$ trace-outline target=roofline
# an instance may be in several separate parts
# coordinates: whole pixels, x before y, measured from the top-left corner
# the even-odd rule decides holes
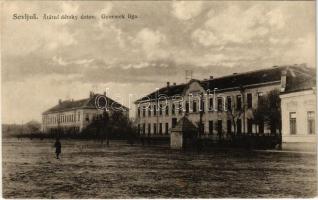
[[[53,111],[49,111],[49,110],[54,108],[55,106],[51,108],[46,111],[43,112],[42,115],[55,113],[69,111],[81,109],[96,109],[96,107],[90,107],[86,106],[80,107],[73,107],[59,110]],[[112,101],[112,103],[116,103],[120,105],[120,107],[124,108],[124,110],[129,111],[129,108],[116,101],[115,101],[109,97],[106,96],[106,98]],[[92,97],[87,97],[89,98],[78,99],[80,100],[75,100],[72,102],[86,101],[90,101]],[[102,95],[100,94],[94,94],[93,98],[96,95]],[[62,101],[65,102],[70,101],[68,100],[64,100],[66,101]]]
[[[254,88],[259,86],[263,86],[274,85],[281,82],[280,79],[279,81],[275,81],[267,82],[264,83],[254,84],[245,85],[242,87],[247,88]],[[230,88],[226,88],[214,91],[216,92],[214,93],[220,93],[230,91],[234,91],[240,88],[238,87],[232,87]],[[139,100],[135,101],[134,104],[140,103],[151,102],[156,100],[158,99],[152,99],[148,100],[143,100],[145,101]],[[168,96],[168,99],[171,99],[173,96]],[[174,96],[177,95],[182,95],[180,94],[175,94]]]
[[[186,85],[192,82],[192,81],[196,81],[200,83],[207,83],[210,81],[221,79],[238,76],[250,74],[259,72],[277,69],[282,70],[286,70],[289,68],[297,69],[302,68],[311,68],[306,66],[292,65],[285,65],[283,66],[274,66],[272,67],[255,70],[253,72],[253,70],[245,72],[234,74],[227,75],[206,80],[202,80],[192,79],[187,83],[179,84],[180,85],[169,86],[172,87]],[[135,101],[134,104],[136,104],[142,102],[147,102],[156,100],[157,99],[152,99],[144,101],[144,100],[141,99],[151,95],[153,92],[151,92],[151,93]],[[265,84],[263,85],[269,84],[273,84],[276,82],[281,82],[279,81],[271,81],[273,82],[262,83],[258,84],[244,85],[246,87],[250,87],[254,85],[258,85]],[[218,90],[219,91],[228,91],[235,90],[236,87],[232,87],[234,88],[226,88]],[[158,91],[161,89],[166,88],[168,87],[163,87],[158,90],[154,91]]]
[[[85,110],[83,109],[87,110],[90,109],[94,110],[98,110],[97,108],[91,107],[75,107],[77,108],[72,108],[55,111],[49,112],[46,111],[42,113],[42,115],[49,114],[64,112],[69,111],[82,109]],[[126,107],[121,105],[122,109],[123,107],[125,111],[129,111],[129,108]]]

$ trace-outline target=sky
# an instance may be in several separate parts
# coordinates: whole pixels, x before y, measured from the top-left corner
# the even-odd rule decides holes
[[[127,106],[131,106],[136,99],[166,85],[166,82],[185,83],[185,70],[193,70],[193,78],[200,79],[259,69],[279,65],[289,65],[306,63],[309,67],[315,67],[315,2],[305,1],[254,1],[224,1],[152,1],[148,2],[138,1],[54,1],[32,1],[26,2],[16,1],[1,3],[1,107],[3,123],[19,123],[35,120],[41,121],[41,113],[57,104],[59,100],[88,98],[90,90],[100,94],[107,89],[107,95]],[[97,16],[95,20],[43,20],[43,14],[60,16],[64,14],[80,16],[86,14]],[[38,20],[17,20],[12,16],[26,14],[37,14]],[[126,19],[102,19],[101,15],[108,16],[125,14]],[[127,19],[128,14],[138,15],[136,19]]]

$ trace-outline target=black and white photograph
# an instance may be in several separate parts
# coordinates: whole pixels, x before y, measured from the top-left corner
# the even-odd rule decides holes
[[[7,199],[124,199],[273,198],[313,198],[317,196],[316,53],[316,1],[220,1],[131,0],[95,1],[15,1],[1,0],[1,19],[1,144],[2,182],[1,197]]]

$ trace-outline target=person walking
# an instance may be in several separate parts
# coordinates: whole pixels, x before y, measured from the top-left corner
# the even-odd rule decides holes
[[[55,152],[56,154],[56,159],[59,159],[59,156],[61,152],[61,144],[58,137],[57,139],[56,137],[56,141],[54,145],[54,146],[56,150]]]

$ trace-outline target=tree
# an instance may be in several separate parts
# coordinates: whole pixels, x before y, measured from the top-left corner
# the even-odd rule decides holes
[[[244,119],[245,117],[245,110],[244,95],[244,91],[245,91],[243,87],[240,87],[241,101],[241,107],[238,107],[238,106],[234,104],[234,100],[231,105],[232,106],[227,106],[227,111],[228,115],[230,118],[232,122],[234,130],[233,134],[236,135],[237,135],[237,120],[242,118],[242,115]],[[243,123],[244,125],[244,120]]]
[[[102,144],[103,142],[106,137],[106,141],[108,147],[109,145],[109,135],[110,129],[109,131],[110,127],[110,121],[108,112],[105,111],[107,110],[104,110],[101,121],[102,126],[101,131],[103,132],[99,135],[101,135],[101,140]]]
[[[261,123],[265,123],[270,129],[272,134],[276,134],[276,130],[278,129],[280,134],[281,132],[281,113],[280,96],[279,98],[280,91],[276,89],[271,91],[267,94],[259,98],[258,106],[257,108],[253,110],[253,118],[254,123],[258,125]]]
[[[26,127],[27,132],[32,133],[36,133],[40,132],[41,126],[41,124],[39,122],[35,121],[32,120],[25,124],[25,129]]]

